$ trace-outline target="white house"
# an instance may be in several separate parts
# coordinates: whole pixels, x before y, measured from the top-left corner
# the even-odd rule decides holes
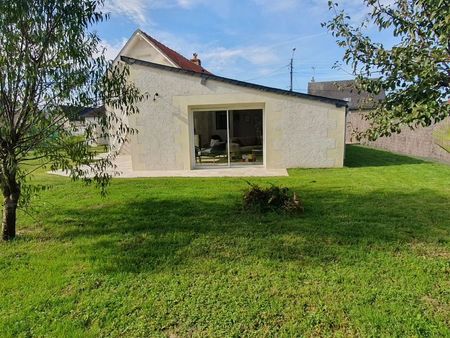
[[[64,108],[70,116],[65,122],[64,127],[68,130],[75,136],[85,136],[86,130],[89,126],[92,128],[92,132],[91,139],[87,140],[89,144],[94,146],[99,145],[108,145],[109,143],[108,139],[103,135],[99,121],[100,118],[106,113],[104,105],[96,108],[90,107],[71,107],[67,106]]]
[[[140,113],[129,117],[130,126],[137,129],[138,133],[129,137],[129,144],[125,147],[131,156],[133,170],[194,170],[200,168],[214,168],[254,166],[276,169],[301,167],[320,168],[343,167],[345,135],[346,101],[272,88],[213,75],[203,68],[197,55],[190,61],[138,29],[133,35],[116,58],[116,62],[124,62],[130,66],[130,78],[142,91],[149,93],[150,99],[140,103]]]

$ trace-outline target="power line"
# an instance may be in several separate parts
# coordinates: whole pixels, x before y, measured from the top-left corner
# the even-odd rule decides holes
[[[280,46],[286,45],[291,43],[303,40],[317,37],[327,35],[326,31],[321,33],[317,33],[308,35],[299,36],[289,39],[282,41],[277,42],[272,44],[264,44],[263,47],[267,49],[274,49]]]
[[[252,81],[258,79],[269,77],[276,74],[280,72],[290,66],[289,65],[289,64],[282,67],[270,72],[266,74],[264,74],[259,76],[244,80],[245,81]]]

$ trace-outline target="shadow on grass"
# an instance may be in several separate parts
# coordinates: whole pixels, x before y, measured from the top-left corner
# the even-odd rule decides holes
[[[407,156],[400,155],[389,152],[365,147],[356,145],[347,145],[346,148],[345,162],[345,166],[354,168],[359,167],[371,167],[386,166],[401,165],[420,164],[425,163],[425,161]]]
[[[302,195],[306,202],[306,211],[304,215],[294,216],[276,214],[258,215],[244,213],[238,208],[239,195],[231,195],[214,200],[205,200],[200,198],[163,200],[155,199],[131,201],[127,204],[101,206],[89,209],[60,210],[59,216],[66,219],[64,229],[60,234],[62,239],[81,239],[82,250],[102,272],[132,272],[173,270],[211,260],[219,264],[228,262],[257,259],[277,262],[300,261],[312,264],[324,264],[338,260],[341,253],[359,255],[364,248],[377,247],[393,247],[414,241],[434,241],[447,240],[450,211],[447,207],[449,198],[430,190],[422,190],[412,194],[404,194],[396,192],[377,191],[366,194],[347,194],[341,191],[319,190],[306,190]]]

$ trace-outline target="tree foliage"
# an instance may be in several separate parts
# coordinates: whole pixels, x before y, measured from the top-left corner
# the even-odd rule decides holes
[[[340,10],[337,3],[329,1],[329,7],[334,13],[334,18],[324,24],[337,39],[337,44],[345,49],[343,61],[350,66],[356,77],[357,88],[375,95],[386,90],[386,101],[376,102],[376,109],[365,115],[372,126],[359,136],[373,140],[381,136],[388,136],[394,133],[398,133],[406,126],[413,128],[420,126],[427,126],[440,121],[450,115],[450,106],[447,102],[450,92],[450,4],[448,0],[398,0],[394,2],[378,0],[363,0],[364,4],[368,7],[369,13],[360,26],[354,24],[344,10]],[[391,48],[374,41],[367,32],[374,27],[393,34],[395,42]]]
[[[4,199],[3,224],[3,239],[12,239],[15,235],[15,212],[19,200],[28,197],[32,188],[27,179],[36,166],[26,165],[35,159],[52,169],[60,169],[68,171],[73,179],[81,179],[88,183],[94,182],[104,190],[111,177],[109,169],[116,154],[127,133],[134,132],[127,126],[127,116],[138,112],[136,105],[144,97],[133,84],[128,81],[129,69],[120,62],[113,64],[105,59],[99,37],[91,27],[109,17],[102,12],[103,0],[0,0],[0,186]],[[73,107],[97,107],[101,105],[108,107],[107,113],[86,128],[84,137],[75,139],[73,135],[73,120],[79,111]],[[98,159],[89,147],[90,141],[107,137],[114,146],[105,157]]]

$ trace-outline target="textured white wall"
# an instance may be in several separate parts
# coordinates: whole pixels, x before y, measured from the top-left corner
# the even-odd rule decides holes
[[[115,62],[119,62],[119,65],[124,65],[120,60],[120,56],[126,56],[141,60],[178,68],[175,64],[169,61],[167,57],[163,54],[147,39],[145,35],[138,30],[132,36],[116,58]],[[129,138],[120,131],[119,132],[118,123],[112,123],[110,130],[110,136],[108,142],[113,152],[120,151],[122,154],[124,149],[123,145],[122,138]],[[121,123],[125,125],[130,125],[129,120],[129,116],[127,116],[122,112],[114,108],[107,106],[106,108],[107,114],[114,114],[121,119]],[[142,92],[146,92],[146,88],[142,88]]]
[[[345,108],[313,100],[287,96],[234,85],[209,79],[203,86],[199,77],[135,64],[131,66],[131,78],[141,90],[149,93],[151,98],[140,104],[140,114],[130,117],[130,124],[139,130],[138,134],[131,137],[132,160],[134,170],[166,170],[191,169],[193,165],[192,146],[193,142],[192,131],[192,111],[196,109],[209,108],[213,109],[228,108],[264,108],[265,146],[266,168],[319,167],[339,167],[343,166],[345,126]],[[152,98],[155,93],[159,94],[154,102]]]

